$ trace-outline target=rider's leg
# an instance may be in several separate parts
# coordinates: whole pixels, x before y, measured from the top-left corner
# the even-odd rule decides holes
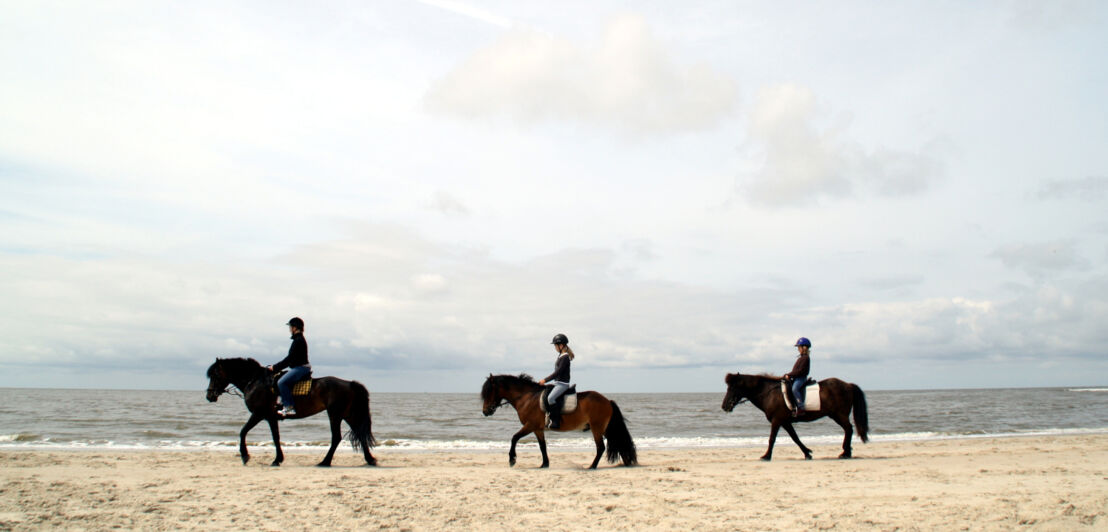
[[[289,369],[278,381],[278,389],[281,396],[282,402],[286,411],[292,410],[295,411],[292,393],[292,385],[301,380],[309,374],[310,370],[302,366],[298,366]]]
[[[550,417],[550,428],[555,429],[560,428],[562,403],[560,400],[569,387],[569,383],[554,381],[552,390],[548,395],[548,413]]]
[[[797,378],[792,381],[792,389],[797,412],[804,412],[805,390],[806,378]]]

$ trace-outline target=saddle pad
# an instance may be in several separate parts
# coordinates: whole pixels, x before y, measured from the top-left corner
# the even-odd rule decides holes
[[[563,414],[567,414],[576,411],[577,407],[577,395],[574,387],[570,389],[574,391],[568,391],[562,396],[564,400],[561,412]],[[540,407],[543,412],[547,412],[548,410],[547,397],[550,390],[548,389],[543,392]]]
[[[805,387],[805,394],[804,409],[808,411],[816,411],[820,410],[819,386],[818,382]],[[793,400],[792,402],[787,383],[781,382],[781,390],[787,407],[793,409]]]
[[[312,383],[312,379],[309,378],[298,382],[293,385],[292,390],[292,394],[295,396],[304,396],[310,393]]]

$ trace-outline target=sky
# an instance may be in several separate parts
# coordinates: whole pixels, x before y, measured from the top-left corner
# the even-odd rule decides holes
[[[610,392],[723,392],[726,372],[787,372],[800,335],[812,339],[812,376],[837,377],[873,390],[1108,385],[1108,208],[1108,4],[1092,1],[888,2],[557,2],[402,0],[383,2],[0,2],[0,365],[0,386],[198,390],[206,388],[205,370],[218,357],[251,357],[271,365],[288,353],[288,318],[302,316],[315,374],[357,379],[376,392],[477,392],[488,373],[549,374],[556,357],[549,338],[563,332],[576,352],[572,378],[581,388]]]

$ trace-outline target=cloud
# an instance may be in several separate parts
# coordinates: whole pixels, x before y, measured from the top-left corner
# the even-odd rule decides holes
[[[843,364],[865,364],[867,368],[919,368],[920,361],[1033,360],[1043,352],[1056,357],[1090,357],[1087,347],[1108,341],[1101,326],[1108,317],[1108,284],[1101,281],[1040,282],[1004,300],[949,297],[899,301],[860,301],[830,306],[809,306],[803,289],[787,286],[724,290],[685,284],[638,279],[621,273],[622,249],[565,250],[520,263],[497,260],[484,252],[432,242],[398,225],[358,224],[348,238],[295,246],[287,253],[258,261],[184,262],[151,258],[101,257],[97,258],[0,254],[0,289],[7,303],[0,312],[0,333],[12,340],[0,356],[0,363],[19,371],[55,370],[169,372],[175,376],[166,386],[199,378],[215,356],[250,356],[265,362],[278,361],[288,349],[284,321],[293,314],[306,319],[314,365],[353,378],[379,372],[533,372],[550,364],[546,341],[555,331],[569,334],[579,355],[579,369],[638,370],[719,367],[771,370],[780,367],[797,335],[812,337],[829,372]],[[915,277],[891,279],[890,284],[913,285]]]
[[[470,119],[505,116],[523,124],[566,120],[599,125],[637,134],[655,134],[712,128],[734,109],[736,94],[735,83],[706,65],[679,65],[652,34],[642,17],[622,16],[610,22],[598,43],[583,47],[564,39],[525,29],[512,30],[491,45],[476,52],[432,86],[425,96],[426,107],[435,113]]]
[[[1014,244],[1003,246],[993,251],[989,256],[998,259],[1007,267],[1023,271],[1035,278],[1043,278],[1063,271],[1084,269],[1088,265],[1087,261],[1080,256],[1073,240],[1056,240],[1047,242],[1024,244]]]
[[[513,27],[514,23],[511,19],[481,9],[464,3],[448,0],[417,0],[418,2],[448,11],[495,26],[503,28]]]
[[[1098,176],[1091,176],[1081,179],[1055,180],[1048,181],[1041,186],[1037,194],[1040,199],[1074,199],[1088,201],[1099,201],[1108,196],[1108,177]]]
[[[435,192],[432,197],[430,207],[433,210],[447,216],[468,216],[471,210],[459,200],[450,194],[441,190]]]
[[[929,144],[916,153],[881,148],[866,150],[846,136],[844,123],[820,128],[818,122],[822,112],[814,94],[810,89],[792,83],[766,87],[759,91],[756,104],[750,114],[748,131],[750,151],[763,157],[761,167],[743,178],[741,187],[747,198],[754,203],[768,205],[790,205],[827,198],[844,197],[865,190],[884,197],[912,195],[923,191],[942,173],[943,167],[937,153],[939,149],[938,143]]]

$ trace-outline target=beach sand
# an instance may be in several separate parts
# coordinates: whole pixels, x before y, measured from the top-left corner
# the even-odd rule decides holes
[[[640,467],[630,468],[607,466],[588,472],[591,452],[552,452],[550,469],[540,471],[536,444],[521,446],[518,466],[508,468],[506,453],[405,452],[376,449],[380,467],[365,467],[347,445],[336,456],[334,468],[313,468],[322,453],[289,453],[284,467],[270,468],[271,449],[252,447],[254,461],[244,467],[234,452],[94,451],[5,450],[0,453],[0,529],[236,529],[255,530],[364,529],[556,529],[851,530],[855,529],[958,530],[1028,529],[1043,530],[1108,529],[1108,434],[1054,437],[1020,437],[856,444],[854,460],[837,460],[838,447],[815,446],[815,460],[805,461],[787,436],[779,440],[772,463],[758,460],[764,448],[677,450],[640,450]]]

